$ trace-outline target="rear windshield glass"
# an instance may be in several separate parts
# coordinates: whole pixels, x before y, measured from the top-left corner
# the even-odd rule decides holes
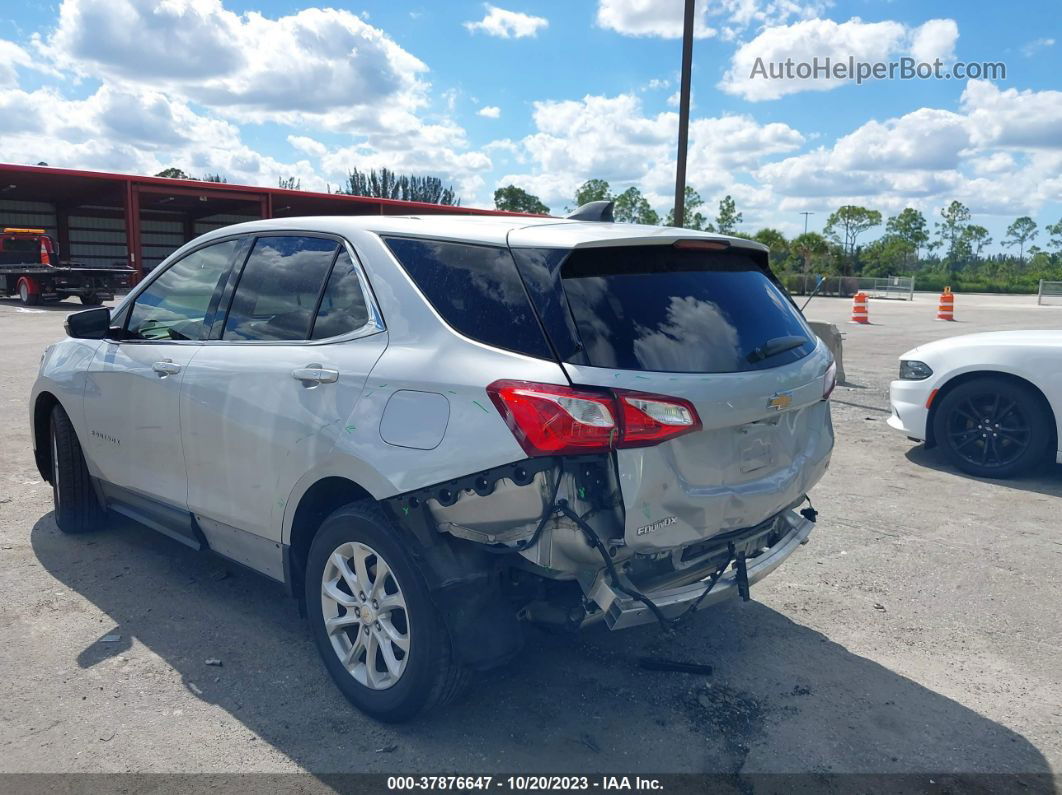
[[[650,371],[725,373],[776,367],[798,360],[812,351],[814,338],[794,306],[749,257],[731,252],[681,251],[669,246],[641,246],[574,250],[561,267],[561,282],[589,364],[597,367]]]

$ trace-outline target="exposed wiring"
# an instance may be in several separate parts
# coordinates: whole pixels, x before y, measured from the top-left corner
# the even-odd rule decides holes
[[[558,510],[557,499],[560,483],[563,476],[563,468],[557,474],[552,485],[550,496],[539,522],[531,537],[512,546],[498,545],[483,545],[482,549],[490,553],[502,555],[524,551],[536,543],[549,520]]]
[[[591,545],[597,550],[604,564],[614,588],[646,606],[664,629],[672,628],[697,609],[733,560],[732,547],[725,563],[711,576],[702,594],[675,618],[668,618],[659,607],[649,598],[635,589],[625,585],[599,536],[587,522],[570,508],[566,500],[562,499],[557,502],[557,508],[580,528]]]

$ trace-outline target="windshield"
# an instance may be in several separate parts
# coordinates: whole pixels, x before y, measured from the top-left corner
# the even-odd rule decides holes
[[[627,370],[722,373],[764,369],[791,363],[811,353],[815,338],[789,300],[750,257],[733,251],[679,250],[667,245],[579,249],[572,252],[560,268],[561,282],[585,357],[590,366]]]

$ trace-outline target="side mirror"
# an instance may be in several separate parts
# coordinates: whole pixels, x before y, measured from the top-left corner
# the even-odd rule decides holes
[[[68,316],[65,323],[65,331],[69,337],[80,339],[102,339],[108,336],[110,329],[110,308],[100,307],[73,313]]]

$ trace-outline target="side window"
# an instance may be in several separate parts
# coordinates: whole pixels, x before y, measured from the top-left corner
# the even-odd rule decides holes
[[[312,237],[290,236],[258,237],[238,282],[223,332],[223,340],[304,340],[308,338],[313,317],[324,283],[338,247],[334,240]]]
[[[126,332],[126,338],[153,340],[196,340],[201,338],[211,301],[228,276],[231,261],[241,241],[229,240],[199,249],[170,266],[137,297],[130,312]]]
[[[483,343],[540,358],[552,358],[534,310],[529,302],[512,257],[507,248],[401,238],[386,238],[385,242],[403,267],[444,320],[458,332]]]
[[[364,326],[368,321],[369,315],[357,268],[344,248],[337,258],[320,304],[311,337],[313,339],[324,339],[348,333]]]

